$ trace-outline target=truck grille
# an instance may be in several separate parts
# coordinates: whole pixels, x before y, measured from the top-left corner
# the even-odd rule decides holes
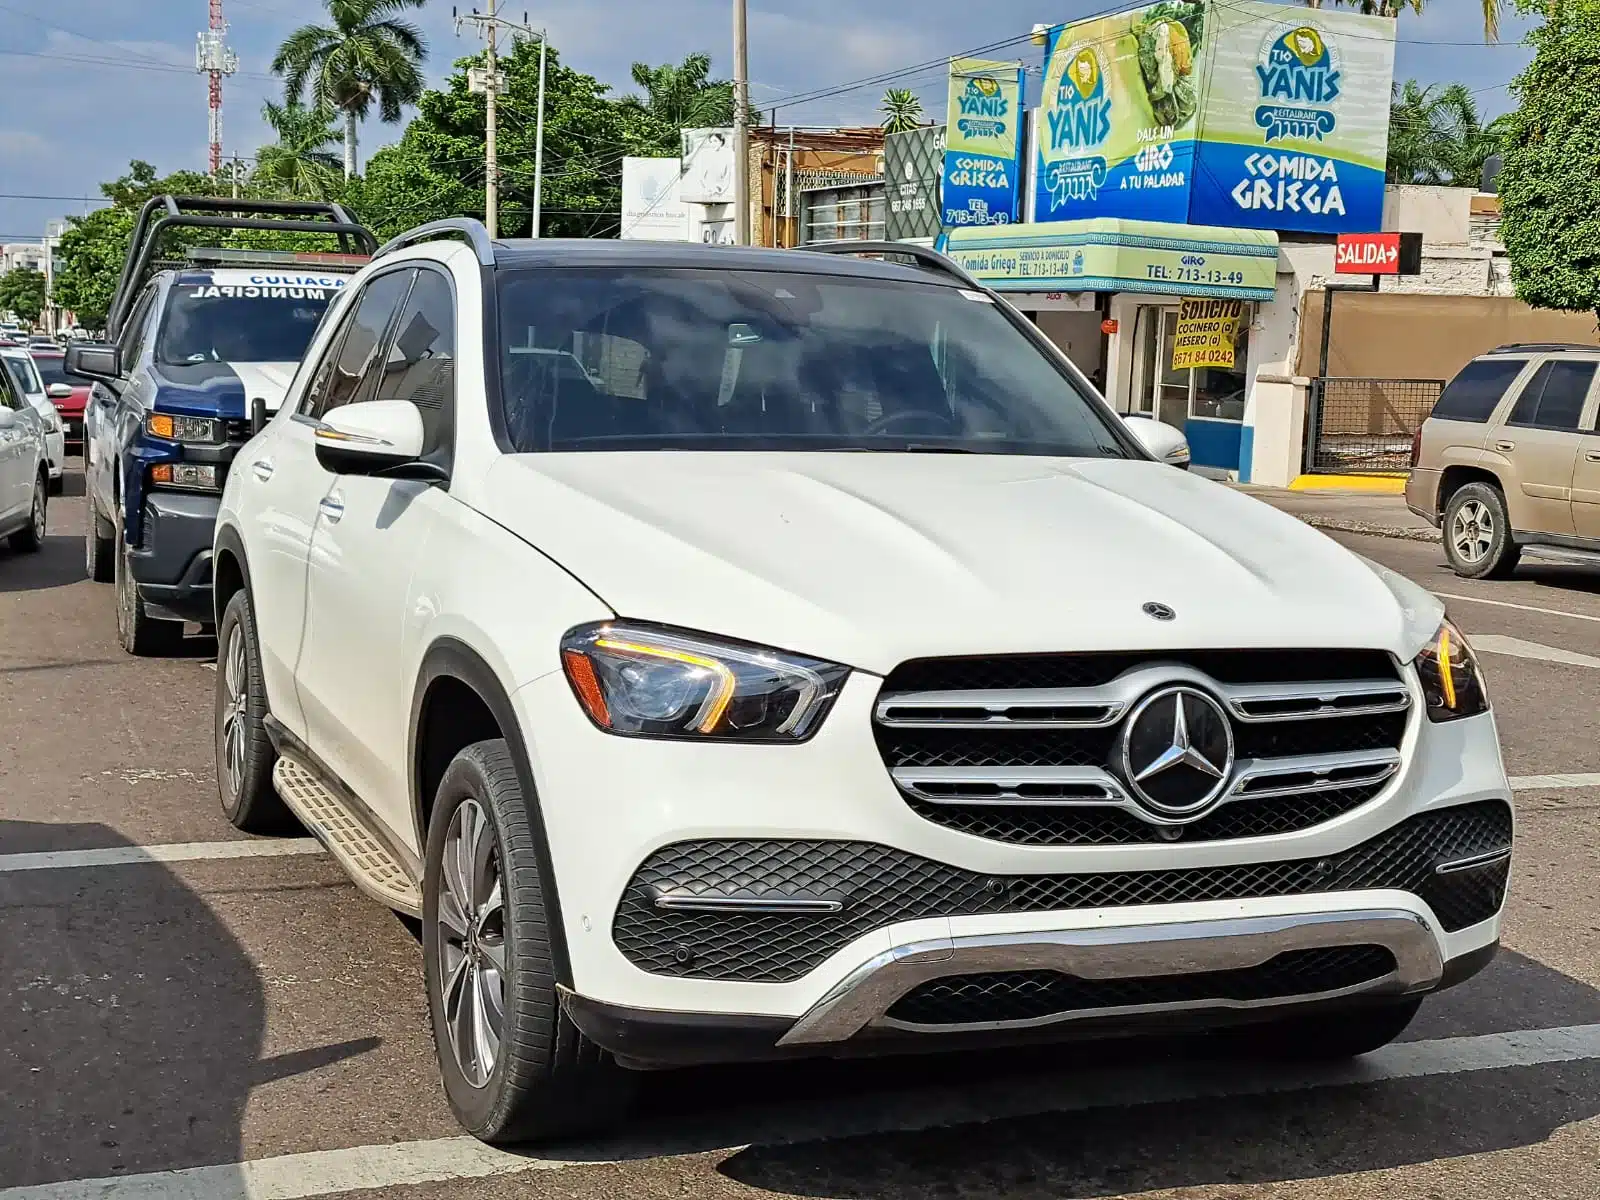
[[[1508,803],[1491,801],[1420,814],[1349,850],[1329,857],[1150,871],[1002,876],[980,874],[871,842],[714,840],[679,843],[657,851],[638,869],[622,896],[613,924],[613,939],[626,958],[647,972],[689,978],[775,982],[798,980],[856,937],[899,921],[945,916],[1044,912],[1381,889],[1408,891],[1427,902],[1448,932],[1494,917],[1505,899],[1513,821]]]
[[[874,734],[882,757],[905,801],[921,817],[944,827],[996,841],[1029,845],[1092,845],[1211,841],[1295,833],[1341,816],[1380,796],[1398,772],[1411,705],[1409,692],[1389,655],[1381,651],[1191,651],[1161,656],[1127,653],[921,660],[904,664],[886,679],[875,709]],[[1122,760],[1123,738],[1143,699],[1173,684],[1191,688],[1216,701],[1230,728],[1234,751],[1233,776],[1213,801],[1176,816],[1145,803]]]
[[[909,992],[890,1008],[888,1018],[908,1024],[933,1026],[1034,1021],[1069,1013],[1154,1005],[1163,1006],[1229,1001],[1241,1004],[1277,999],[1326,995],[1373,982],[1395,971],[1396,962],[1390,950],[1375,945],[1298,950],[1284,953],[1261,965],[1249,968],[1169,976],[1091,981],[1056,971],[1034,970],[953,976],[929,981]]]

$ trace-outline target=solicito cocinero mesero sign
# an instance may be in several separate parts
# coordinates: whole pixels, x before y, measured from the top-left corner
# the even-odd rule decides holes
[[[957,58],[950,62],[948,110],[942,188],[943,203],[941,222],[946,228],[1012,223],[1018,219],[1023,112],[1023,79],[1021,63]]]
[[[1216,226],[1336,233],[1380,226],[1394,52],[1394,19],[1250,0],[1165,0],[1152,6],[1046,31],[1043,92],[1035,158],[1035,220],[1043,222],[1098,217],[1118,217]]]

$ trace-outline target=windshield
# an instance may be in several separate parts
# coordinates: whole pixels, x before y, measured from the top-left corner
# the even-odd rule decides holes
[[[24,394],[36,394],[44,391],[44,386],[31,360],[5,355],[1,356],[17,388]]]
[[[296,362],[300,361],[335,290],[307,288],[305,297],[213,294],[223,289],[183,284],[175,288],[163,317],[155,352],[157,362],[166,366],[213,362]]]
[[[58,384],[65,384],[76,387],[85,386],[84,381],[70,378],[64,373],[64,356],[34,356],[33,361],[43,382],[46,387]]]
[[[945,285],[863,277],[770,272],[545,269],[503,274],[500,283],[502,401],[508,435],[517,452],[625,449],[912,450],[1128,458],[1106,418],[986,295]]]

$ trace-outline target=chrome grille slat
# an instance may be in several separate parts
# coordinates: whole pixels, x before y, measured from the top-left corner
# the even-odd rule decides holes
[[[1395,680],[1352,680],[1347,681],[1282,684],[1232,685],[1221,689],[1221,696],[1236,719],[1248,722],[1271,722],[1371,715],[1403,711],[1410,707],[1410,696],[1403,683]]]
[[[1364,786],[1383,782],[1399,771],[1402,761],[1399,751],[1375,750],[1360,752],[1252,760],[1236,765],[1233,782],[1223,800],[1274,798]],[[1263,780],[1294,778],[1298,776],[1311,776],[1311,782],[1287,784],[1277,787],[1251,787],[1253,783]]]
[[[1032,807],[1097,806],[1129,800],[1117,778],[1101,768],[1065,766],[1059,767],[1013,767],[1009,768],[957,767],[898,768],[891,773],[899,787],[929,803],[952,805],[994,805],[1019,804]],[[1083,789],[1078,797],[1031,794],[1019,790],[1023,788]]]

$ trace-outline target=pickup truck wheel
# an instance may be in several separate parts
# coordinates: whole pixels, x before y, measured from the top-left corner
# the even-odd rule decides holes
[[[1401,1035],[1416,1015],[1422,1003],[1421,997],[1410,997],[1341,1012],[1327,1012],[1314,1017],[1289,1018],[1250,1028],[1246,1035],[1257,1051],[1279,1060],[1312,1061],[1337,1061],[1357,1057],[1380,1049]]]
[[[1512,538],[1511,521],[1504,497],[1498,488],[1486,483],[1468,483],[1454,492],[1447,503],[1441,524],[1446,557],[1454,572],[1464,578],[1506,578],[1513,572],[1520,558],[1520,549]]]
[[[101,515],[91,493],[86,503],[87,513],[85,533],[86,571],[88,578],[99,583],[112,582],[115,576],[114,556],[116,549],[114,526]]]
[[[549,923],[527,806],[505,741],[493,740],[469,746],[456,756],[443,777],[431,816],[425,862],[423,931],[425,975],[434,1038],[447,1098],[461,1123],[478,1138],[495,1145],[580,1134],[611,1124],[623,1114],[632,1098],[634,1077],[578,1031],[566,1016],[556,994]]]
[[[159,620],[148,616],[129,567],[127,548],[121,522],[116,523],[116,539],[114,555],[114,578],[117,600],[117,621],[119,641],[126,652],[141,657],[159,657],[175,655],[181,651],[183,643],[183,626],[181,622]]]
[[[265,728],[268,706],[263,684],[253,610],[248,592],[240,590],[228,602],[219,628],[215,715],[215,758],[220,798],[225,815],[236,828],[252,834],[275,834],[295,831],[300,825],[278,795],[271,778],[276,756]]]
[[[35,478],[29,522],[24,528],[9,536],[9,544],[14,552],[36,552],[41,549],[46,535],[48,492],[48,478],[42,473]]]

